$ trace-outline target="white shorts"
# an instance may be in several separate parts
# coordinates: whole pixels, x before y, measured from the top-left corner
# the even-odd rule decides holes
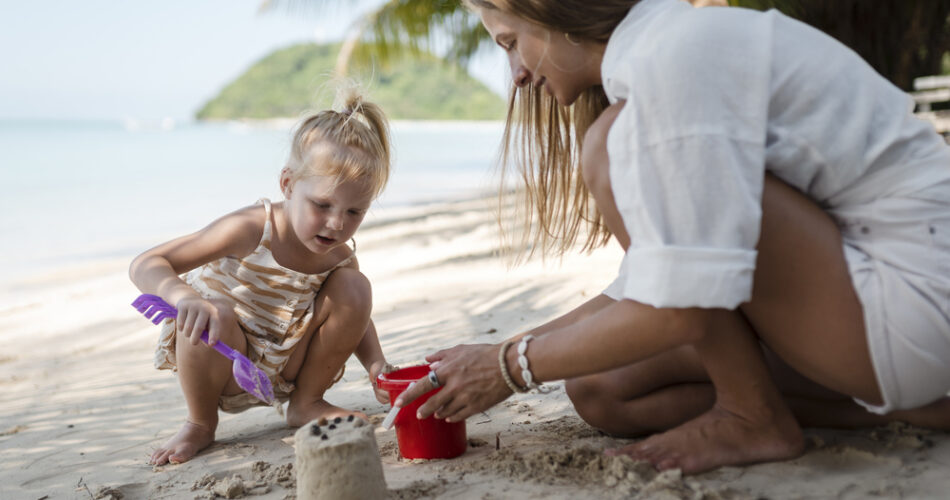
[[[950,186],[944,185],[910,197],[882,199],[864,206],[830,210],[831,214],[841,226],[845,253],[856,292],[863,306],[865,325],[871,357],[883,398],[883,405],[877,406],[857,401],[871,412],[883,414],[894,410],[916,408],[939,399],[950,392]]]

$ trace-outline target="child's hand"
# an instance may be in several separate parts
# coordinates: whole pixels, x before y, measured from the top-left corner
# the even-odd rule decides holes
[[[381,374],[385,374],[390,373],[398,369],[398,368],[385,362],[385,360],[375,361],[369,368],[369,375],[377,400],[381,403],[389,403],[390,400],[388,392],[378,387],[377,382],[377,377]]]
[[[198,297],[189,297],[179,301],[177,305],[178,315],[176,319],[177,334],[187,337],[193,346],[201,342],[201,336],[204,330],[208,330],[208,345],[212,346],[220,339],[222,330],[231,322],[236,321],[231,305],[221,301],[209,300]]]

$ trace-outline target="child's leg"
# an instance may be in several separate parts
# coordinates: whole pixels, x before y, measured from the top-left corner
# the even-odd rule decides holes
[[[358,346],[369,323],[372,304],[372,296],[369,282],[361,272],[349,268],[342,268],[333,272],[324,283],[316,299],[316,313],[311,329],[295,350],[282,373],[285,379],[294,381],[296,388],[291,394],[286,419],[289,426],[301,426],[313,419],[348,415],[355,413],[365,419],[364,415],[334,406],[324,400],[324,393],[348,358]]]
[[[176,335],[176,357],[179,381],[186,401],[188,415],[186,421],[177,434],[152,453],[149,463],[159,465],[170,462],[179,463],[186,461],[213,442],[218,419],[217,406],[221,393],[238,394],[241,390],[234,380],[232,373],[232,362],[202,342],[194,345],[182,335]],[[246,354],[246,340],[237,323],[231,320],[234,327],[222,332],[221,341]]]

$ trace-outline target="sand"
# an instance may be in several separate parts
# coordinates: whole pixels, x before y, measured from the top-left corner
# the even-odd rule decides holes
[[[3,284],[0,322],[0,499],[232,498],[279,499],[295,497],[293,433],[272,408],[256,408],[239,415],[222,415],[215,443],[190,462],[160,467],[147,466],[148,454],[177,430],[186,412],[174,375],[152,369],[152,353],[159,330],[128,306],[137,293],[125,275],[130,255],[61,270],[54,276],[35,276],[27,282]],[[950,441],[948,435],[900,425],[857,431],[806,430],[809,450],[800,458],[786,462],[722,469],[684,479],[674,472],[659,473],[627,459],[603,457],[601,450],[630,442],[607,437],[583,423],[574,413],[560,383],[550,395],[518,395],[468,421],[469,450],[452,460],[402,460],[392,431],[375,431],[390,497],[394,499],[435,498],[467,499],[686,498],[943,498],[950,489]],[[494,255],[498,242],[493,217],[480,200],[374,212],[357,235],[361,265],[374,284],[375,321],[390,363],[406,365],[421,361],[425,354],[459,343],[496,342],[567,311],[601,291],[613,276],[622,254],[613,247],[545,263],[538,261],[509,271]],[[361,366],[352,358],[343,380],[327,394],[331,402],[366,412],[374,423],[380,422],[389,408],[375,401]]]

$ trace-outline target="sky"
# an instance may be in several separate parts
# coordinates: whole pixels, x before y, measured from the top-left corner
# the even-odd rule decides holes
[[[261,0],[165,0],[158,2],[107,0],[52,0],[26,1],[0,0],[0,119],[33,119],[186,120],[219,90],[272,50],[303,42],[324,42],[342,39],[357,14],[379,4],[381,0],[345,0],[325,3],[332,5],[319,9],[275,9],[260,13]],[[470,71],[500,94],[506,86],[506,65],[499,50],[476,57]]]

